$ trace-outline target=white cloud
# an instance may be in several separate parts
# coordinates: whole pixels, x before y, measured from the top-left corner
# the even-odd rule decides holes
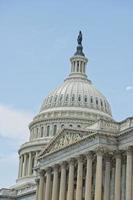
[[[133,86],[127,86],[126,89],[128,91],[133,91]]]
[[[3,186],[3,188],[11,186],[15,184],[17,178],[18,170],[18,157],[17,153],[10,153],[9,155],[3,156],[0,158],[0,167],[1,165],[0,170],[1,168],[0,173],[0,188],[2,188]]]
[[[28,126],[31,121],[34,115],[29,112],[18,110],[12,107],[0,104],[0,167],[0,188],[2,187],[6,187],[15,183],[15,179],[17,178],[18,168],[18,156],[17,151],[19,147],[23,142],[27,140],[28,142],[29,135],[29,131]]]
[[[5,137],[12,139],[23,140],[27,139],[29,137],[29,133],[28,126],[29,122],[32,120],[33,116],[31,113],[25,111],[17,110],[11,107],[4,105],[0,105],[0,136]]]

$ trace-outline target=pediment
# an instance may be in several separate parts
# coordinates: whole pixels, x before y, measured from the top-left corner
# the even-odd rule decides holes
[[[63,131],[62,129],[62,133],[61,131],[57,136],[53,138],[46,148],[41,152],[40,156],[42,157],[44,155],[49,154],[53,152],[57,151],[70,145],[88,136],[88,132],[87,131],[83,131],[68,129],[64,129]]]

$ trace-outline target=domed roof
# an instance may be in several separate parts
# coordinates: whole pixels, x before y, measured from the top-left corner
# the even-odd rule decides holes
[[[57,107],[71,107],[79,107],[84,108],[97,110],[107,114],[111,116],[111,111],[110,106],[108,102],[104,96],[99,92],[89,80],[80,78],[67,78],[64,83],[48,95],[48,96],[44,101],[41,108],[40,112],[42,112],[45,110]]]
[[[64,82],[64,83],[48,95],[48,96],[44,101],[41,107],[40,112],[40,113],[45,112],[50,109],[56,110],[59,109],[61,110],[70,109],[84,110],[90,113],[93,112],[98,113],[101,115],[105,115],[111,118],[111,109],[109,104],[105,97],[97,90],[91,82],[91,81],[87,79],[86,70],[86,65],[88,61],[88,60],[83,52],[82,41],[82,35],[80,35],[80,39],[78,36],[78,43],[77,50],[73,57],[71,59],[70,57],[71,65],[71,72],[69,76]]]

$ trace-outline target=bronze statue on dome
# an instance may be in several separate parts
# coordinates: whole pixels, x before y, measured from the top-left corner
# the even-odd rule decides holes
[[[79,31],[79,34],[77,39],[78,45],[82,45],[82,33],[83,32]]]

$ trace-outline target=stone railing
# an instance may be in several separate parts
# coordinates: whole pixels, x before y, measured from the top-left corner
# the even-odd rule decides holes
[[[16,191],[14,190],[3,188],[1,189],[0,190],[0,196],[4,196],[15,197],[16,195]]]
[[[29,185],[29,186],[22,188],[21,189],[17,191],[17,196],[20,195],[32,192],[35,192],[36,188],[36,185]]]
[[[106,132],[106,130],[111,132],[116,133],[119,131],[119,124],[117,122],[113,122],[107,121],[103,119],[100,119],[100,120],[96,122],[87,128],[88,129],[101,130],[105,130]]]
[[[133,117],[129,118],[127,118],[127,119],[119,123],[121,124],[119,125],[120,127],[120,131],[124,131],[125,130],[133,127]]]

